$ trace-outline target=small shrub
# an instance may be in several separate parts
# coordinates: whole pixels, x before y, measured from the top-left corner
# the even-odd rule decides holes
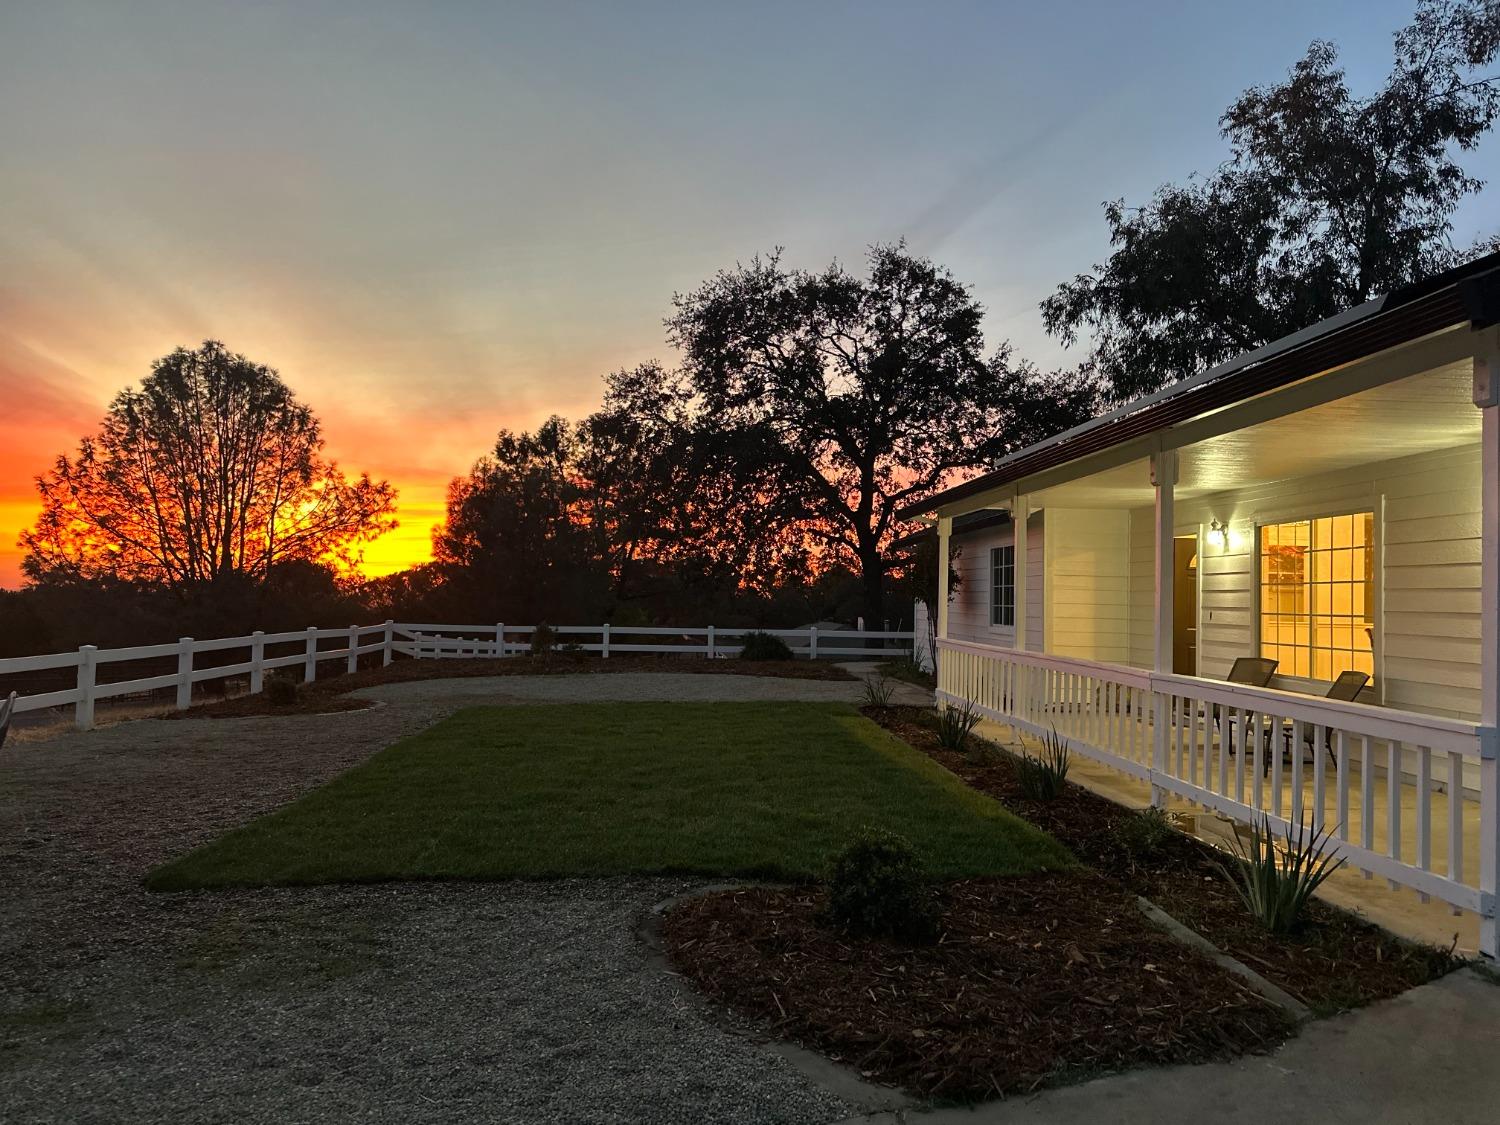
[[[300,683],[288,674],[277,674],[268,678],[263,685],[263,692],[268,702],[275,706],[293,706],[298,702],[301,689]]]
[[[1230,876],[1248,910],[1270,932],[1280,934],[1291,932],[1298,925],[1301,913],[1317,888],[1345,862],[1342,857],[1335,858],[1331,851],[1332,834],[1325,830],[1311,828],[1306,822],[1288,827],[1279,850],[1268,818],[1263,816],[1259,823],[1252,823],[1249,847],[1234,843],[1238,862]]]
[[[534,629],[531,635],[529,651],[532,656],[547,656],[555,649],[557,635],[554,629],[546,623],[539,623]]]
[[[894,692],[894,684],[881,672],[877,676],[865,679],[864,690],[864,706],[876,708],[889,708],[892,704]]]
[[[1023,751],[1017,766],[1017,779],[1023,794],[1032,800],[1051,800],[1062,794],[1070,764],[1070,756],[1065,742],[1054,729],[1045,739],[1041,755],[1035,757]]]
[[[739,659],[754,661],[789,661],[795,659],[792,651],[782,638],[760,631],[754,631],[745,634],[742,639],[743,646]]]
[[[896,937],[911,941],[929,941],[938,934],[940,915],[937,902],[922,864],[910,842],[890,832],[868,830],[839,853],[831,868],[829,892],[829,914],[834,923],[848,932],[864,936]]]
[[[971,701],[966,700],[962,705],[948,704],[938,712],[936,729],[939,743],[943,748],[960,752],[965,751],[971,734],[982,718]]]
[[[1112,834],[1117,845],[1127,854],[1136,860],[1146,860],[1158,855],[1175,834],[1171,821],[1163,809],[1150,807],[1121,818],[1114,827]]]

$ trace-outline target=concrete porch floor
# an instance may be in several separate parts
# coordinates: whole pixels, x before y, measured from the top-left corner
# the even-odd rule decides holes
[[[1319,897],[1365,918],[1401,936],[1445,948],[1457,942],[1458,951],[1471,956],[1477,954],[1479,933],[1478,916],[1466,911],[1456,914],[1450,905],[1434,900],[1425,903],[1415,891],[1393,887],[1383,878],[1366,878],[1358,869],[1346,864],[1319,889]],[[1125,807],[1140,809],[1150,805],[1150,785],[1076,752],[1070,757],[1069,779]],[[1234,824],[1226,818],[1179,797],[1169,795],[1167,811],[1194,815],[1196,837],[1227,851],[1231,847]],[[1038,753],[1041,741],[1000,722],[984,720],[976,733],[1002,746]],[[1446,870],[1448,828],[1446,798],[1432,801],[1432,863],[1434,870]],[[1384,779],[1376,779],[1375,847],[1385,845],[1384,814],[1386,799]],[[1325,780],[1325,819],[1330,828],[1335,823],[1332,807],[1337,790],[1331,767]],[[1410,785],[1401,787],[1402,819],[1411,835],[1415,811]],[[1359,839],[1360,830],[1357,783],[1351,781],[1350,839]],[[1477,862],[1477,824],[1465,823],[1465,854],[1469,863]],[[1291,781],[1284,770],[1282,812],[1291,809]],[[1304,809],[1311,810],[1311,781],[1304,779]]]

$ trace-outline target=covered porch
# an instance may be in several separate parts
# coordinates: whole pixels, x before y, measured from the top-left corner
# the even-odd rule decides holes
[[[1056,730],[1103,788],[1125,801],[1192,810],[1219,832],[1266,818],[1278,830],[1306,821],[1333,834],[1349,868],[1328,890],[1394,927],[1432,940],[1459,932],[1461,946],[1500,956],[1495,900],[1500,844],[1494,733],[1500,698],[1500,412],[1493,395],[1497,334],[1465,323],[1236,401],[1212,400],[1149,427],[1153,404],[1103,420],[1128,437],[1112,444],[1072,441],[1082,455],[1041,457],[935,508],[940,548],[961,579],[957,590],[940,592],[937,634],[939,699],[972,705],[1015,738],[1036,739]],[[1270,679],[1249,677],[1231,672],[1243,657],[1275,663]],[[1326,698],[1339,674],[1356,690]]]

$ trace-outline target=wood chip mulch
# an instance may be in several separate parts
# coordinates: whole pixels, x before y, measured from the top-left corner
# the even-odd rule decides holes
[[[962,1101],[1006,1095],[1129,1067],[1221,1059],[1278,1045],[1293,1028],[1288,1016],[1224,970],[1154,927],[1141,915],[1132,895],[1092,872],[971,880],[945,885],[943,934],[936,944],[915,947],[895,941],[845,938],[821,917],[826,897],[821,890],[764,888],[715,893],[678,904],[662,920],[662,938],[671,961],[706,994],[764,1023],[773,1036],[796,1040],[858,1070],[864,1077],[936,1099]]]
[[[1178,832],[1155,854],[1140,857],[1121,845],[1118,825],[1134,813],[1073,783],[1053,801],[1032,801],[1021,795],[1012,755],[1000,752],[960,754],[940,748],[928,712],[918,708],[865,709],[869,717],[932,757],[966,782],[1061,841],[1085,864],[1125,890],[1149,900],[1322,1015],[1385,999],[1446,974],[1460,963],[1450,952],[1408,942],[1321,900],[1314,900],[1299,933],[1278,937],[1267,932],[1250,916],[1223,869],[1230,859],[1223,851]]]

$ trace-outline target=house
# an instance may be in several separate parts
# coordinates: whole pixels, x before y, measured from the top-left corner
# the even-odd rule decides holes
[[[1309,820],[1334,833],[1351,866],[1479,917],[1479,946],[1500,956],[1496,911],[1500,834],[1496,753],[1500,679],[1500,255],[1491,255],[1348,311],[1024,450],[904,513],[935,523],[941,550],[962,577],[952,599],[940,592],[937,629],[939,699],[971,702],[986,716],[1039,736],[1055,729],[1074,750],[1150,785],[1155,801],[1181,797],[1245,823],[1266,817],[1279,828]],[[1226,682],[1239,657],[1266,657],[1278,663],[1266,687]],[[1368,685],[1352,703],[1323,698],[1334,678],[1349,669],[1368,674]]]

